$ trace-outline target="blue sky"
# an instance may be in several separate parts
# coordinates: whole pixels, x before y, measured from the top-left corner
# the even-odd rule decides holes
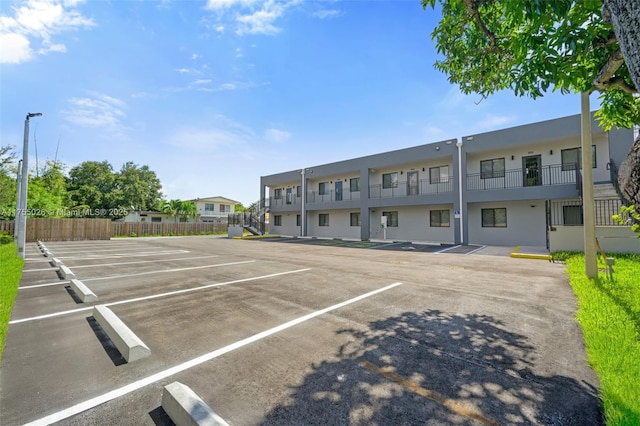
[[[70,168],[86,160],[109,161],[117,170],[127,161],[149,166],[160,177],[167,200],[221,195],[248,204],[258,199],[260,176],[579,113],[580,96],[553,93],[535,101],[504,92],[481,101],[479,96],[465,96],[432,66],[438,57],[430,35],[439,20],[439,12],[421,9],[420,1],[259,1],[243,0],[163,1],[1,0],[0,7],[0,145],[16,145],[21,156],[25,113],[42,112],[43,116],[31,120],[30,166],[35,166],[34,131],[40,165],[56,156]]]

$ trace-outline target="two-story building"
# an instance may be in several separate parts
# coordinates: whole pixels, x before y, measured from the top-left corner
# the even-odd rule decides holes
[[[270,213],[270,232],[286,235],[362,239],[379,239],[467,244],[524,245],[548,246],[547,239],[552,219],[568,224],[582,224],[580,157],[581,134],[580,115],[575,115],[501,130],[449,139],[433,143],[321,165],[303,168],[261,177],[260,192]],[[607,185],[613,191],[611,172],[625,157],[633,143],[633,131],[626,129],[616,129],[606,132],[592,119],[593,183]]]
[[[214,197],[198,198],[191,200],[196,204],[199,221],[204,222],[215,222],[217,223],[226,222],[229,214],[235,212],[235,206],[241,202],[220,196],[212,196]]]

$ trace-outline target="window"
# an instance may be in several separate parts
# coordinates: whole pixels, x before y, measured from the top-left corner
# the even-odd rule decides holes
[[[449,210],[430,210],[430,227],[450,227],[450,214]]]
[[[212,203],[205,203],[204,211],[214,211],[214,204]]]
[[[360,218],[360,214],[359,212],[357,213],[350,213],[350,226],[359,226],[361,225]]]
[[[496,158],[498,159],[485,160],[481,161],[481,179],[499,178],[503,178],[505,175],[505,158]]]
[[[360,190],[360,178],[358,177],[356,178],[351,178],[350,181],[350,192],[359,192]]]
[[[231,211],[230,205],[228,205],[220,204],[219,209],[220,207],[220,213],[223,213],[227,212],[227,213]]]
[[[583,221],[582,206],[563,206],[563,225],[583,225]]]
[[[318,190],[319,195],[325,195],[329,194],[329,183],[327,182],[321,182],[323,183],[319,183],[319,192]]]
[[[492,208],[488,209],[481,209],[482,223],[482,227],[507,227],[507,215],[506,208]]]
[[[302,198],[302,188],[299,184],[296,189],[296,196],[300,198],[301,196]]]
[[[575,170],[576,165],[578,165],[580,169],[582,168],[581,163],[581,148],[580,147],[576,148],[568,149],[561,150],[562,171],[566,171]],[[592,144],[592,168],[597,168],[596,150],[596,146]]]
[[[188,218],[185,217],[181,217],[179,220],[179,222],[184,223],[188,222]]]
[[[151,222],[155,222],[155,223],[163,221],[161,217],[151,217]]]
[[[282,197],[282,189],[275,189],[274,192],[274,199],[281,199]]]
[[[296,226],[301,226],[301,216],[302,215],[298,214],[296,216]]]
[[[390,212],[383,212],[382,215],[383,217],[387,217],[387,227],[398,227],[398,212],[396,211],[392,211]]]
[[[397,188],[398,186],[398,176],[397,172],[395,172],[391,173],[383,174],[383,188]]]
[[[430,184],[447,183],[449,179],[449,165],[445,166],[434,167],[429,169],[430,175]]]
[[[274,226],[282,226],[282,216],[280,215],[274,215]]]
[[[286,191],[286,204],[292,204],[293,202],[293,192],[292,194],[293,188],[287,188]]]
[[[329,226],[329,214],[319,214],[319,226]]]

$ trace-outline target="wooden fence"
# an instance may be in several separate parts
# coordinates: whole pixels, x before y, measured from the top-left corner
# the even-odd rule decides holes
[[[196,235],[218,233],[226,233],[228,228],[226,223],[139,223],[113,222],[108,219],[52,218],[35,218],[27,220],[26,242],[39,241],[65,241],[88,240],[106,240],[116,236],[145,236],[178,235]],[[0,232],[5,232],[11,236],[14,232],[14,221],[0,221]]]
[[[228,227],[226,223],[206,223],[202,222],[192,223],[160,223],[140,222],[136,223],[126,222],[111,222],[112,232],[111,236],[135,236],[174,235],[196,235],[218,233],[227,233]]]

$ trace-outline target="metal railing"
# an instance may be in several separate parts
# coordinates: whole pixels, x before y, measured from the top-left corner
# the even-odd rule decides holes
[[[607,165],[608,170],[609,168],[610,174],[610,178],[613,186],[618,196],[622,201],[623,205],[627,206],[628,204],[623,195],[619,186],[618,179],[618,169],[613,159],[610,159]]]
[[[524,168],[506,170],[502,172],[494,172],[493,174],[481,173],[467,174],[467,191],[515,188],[533,186],[573,184],[577,182],[577,175],[579,171],[573,164],[568,165],[551,165],[543,166],[539,169],[522,169]]]
[[[399,181],[395,186],[388,188],[384,188],[382,184],[369,185],[369,198],[375,199],[380,198],[388,198],[412,196],[446,193],[452,192],[454,188],[454,179],[451,175],[450,177],[440,179],[436,181],[428,179],[421,180],[416,184],[411,184],[406,181]]]
[[[308,191],[306,203],[319,203],[328,202],[341,201],[360,200],[360,191],[356,191],[352,192],[348,190],[346,191],[339,191],[331,190],[325,193],[320,193],[317,191]]]
[[[583,205],[581,200],[573,200],[571,201],[551,201],[551,213],[550,217],[552,226],[583,226]],[[620,214],[620,208],[622,205],[622,201],[616,198],[614,199],[600,199],[594,200],[594,214],[596,226],[619,226],[621,225],[612,219],[612,215],[616,214]],[[623,214],[623,219],[626,219]]]

